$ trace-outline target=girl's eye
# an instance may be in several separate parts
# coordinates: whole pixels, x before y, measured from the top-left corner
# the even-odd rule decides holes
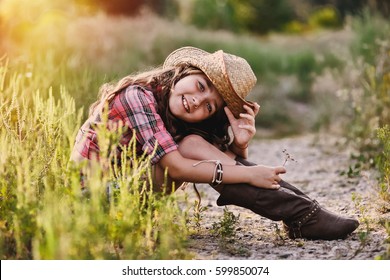
[[[202,83],[198,81],[198,86],[200,91],[202,92],[206,89],[205,88]]]
[[[207,103],[206,107],[207,105],[207,109],[209,112],[210,114],[212,111],[212,105],[211,107],[210,103]]]

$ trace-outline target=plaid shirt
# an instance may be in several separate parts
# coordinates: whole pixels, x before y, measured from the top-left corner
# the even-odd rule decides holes
[[[177,145],[170,134],[166,129],[162,120],[156,109],[157,104],[152,92],[145,89],[139,86],[130,86],[114,97],[114,99],[110,102],[108,115],[109,127],[116,127],[111,124],[122,125],[124,128],[119,141],[121,145],[127,146],[133,137],[133,132],[135,133],[137,154],[139,155],[145,152],[150,156],[152,164],[156,164],[163,156],[172,151],[177,150]],[[93,125],[101,123],[100,109],[95,112],[82,126],[77,135],[74,149],[78,151],[83,157],[88,159],[99,158],[99,146],[97,142],[96,132],[93,130]]]

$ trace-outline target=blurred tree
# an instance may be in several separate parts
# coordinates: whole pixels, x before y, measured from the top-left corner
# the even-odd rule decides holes
[[[234,9],[232,5],[231,1],[225,0],[194,0],[192,6],[191,23],[201,28],[220,29],[224,29],[235,30],[238,22],[235,22],[234,13]]]
[[[248,23],[254,20],[254,14],[252,8],[247,0],[194,0],[190,1],[180,0],[176,0],[179,8],[179,17],[183,22],[192,24],[201,28],[218,29],[224,29],[237,32],[245,30]]]
[[[283,31],[288,26],[304,25],[307,21],[313,21],[313,13],[316,13],[315,20],[317,25],[319,24],[324,27],[332,25],[333,26],[341,24],[347,14],[360,14],[365,7],[370,7],[371,10],[378,10],[386,16],[390,16],[390,0],[271,0],[273,1],[265,0],[71,0],[81,3],[89,5],[92,9],[97,7],[113,15],[120,15],[135,16],[145,7],[154,12],[160,16],[171,19],[179,19],[186,24],[192,24],[200,28],[215,29],[223,29],[235,32],[247,31],[260,34],[265,34],[271,31]],[[330,9],[324,10],[318,15],[318,9],[326,7]],[[335,13],[330,16],[330,11]]]
[[[135,15],[139,13],[141,8],[145,3],[145,0],[95,0],[95,2],[101,6],[107,13],[117,15]]]
[[[179,7],[178,0],[146,0],[146,4],[152,11],[161,16],[172,19],[177,18],[179,11]]]
[[[189,19],[190,23],[202,28],[221,29],[227,29],[233,31],[239,31],[246,30],[251,32],[264,34],[272,30],[282,30],[286,23],[290,21],[295,17],[295,13],[288,0],[275,0],[271,1],[263,0],[193,0],[189,9],[187,2],[185,6],[186,10],[191,13]]]
[[[308,21],[309,25],[313,28],[336,28],[341,27],[342,23],[338,12],[333,6],[328,6],[324,7],[321,7],[316,10],[309,16]]]
[[[390,0],[367,0],[369,8],[374,11],[382,13],[386,18],[390,17]]]
[[[360,13],[367,1],[368,0],[314,0],[313,2],[315,6],[322,6],[331,5],[333,6],[339,11],[341,18],[345,18],[346,15],[350,14],[354,15]]]
[[[314,0],[308,1],[310,0],[304,0],[304,2],[308,2],[312,4],[313,7],[332,5],[339,11],[341,18],[345,18],[345,16],[349,14],[353,15],[360,14],[364,8],[368,7],[371,11],[378,12],[385,16],[390,16],[390,0]]]
[[[244,0],[253,8],[255,21],[248,22],[247,27],[250,31],[263,34],[268,32],[272,30],[279,31],[283,29],[286,24],[292,20],[297,17],[295,12],[289,0],[275,0],[271,1],[265,0]]]
[[[176,18],[178,11],[178,0],[72,0],[82,5],[87,6],[92,10],[97,8],[102,10],[106,12],[107,14],[116,15],[134,16],[139,14],[142,8],[146,7],[155,13],[161,16],[169,18]]]

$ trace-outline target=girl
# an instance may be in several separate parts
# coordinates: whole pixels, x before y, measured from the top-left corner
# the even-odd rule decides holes
[[[217,201],[218,205],[232,204],[244,207],[273,220],[283,220],[290,238],[327,239],[344,238],[358,227],[358,222],[354,219],[342,218],[327,211],[296,188],[283,181],[279,175],[287,172],[283,166],[270,167],[251,163],[247,161],[249,143],[255,134],[255,117],[259,111],[260,105],[244,100],[256,83],[256,78],[251,68],[245,59],[226,53],[221,50],[211,53],[192,47],[185,47],[172,52],[166,59],[163,66],[150,71],[125,77],[116,84],[103,86],[100,92],[99,100],[91,106],[89,119],[85,122],[78,133],[72,155],[74,161],[99,159],[99,145],[94,128],[96,124],[101,123],[103,108],[108,108],[108,127],[122,127],[118,148],[114,151],[120,158],[122,148],[127,146],[135,133],[138,154],[147,153],[153,166],[153,186],[155,190],[166,188],[172,189],[174,185],[178,186],[184,182],[208,183],[221,194]],[[165,180],[165,170],[169,180]]]

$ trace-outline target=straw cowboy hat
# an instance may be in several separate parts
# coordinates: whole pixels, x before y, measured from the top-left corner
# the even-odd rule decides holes
[[[252,102],[245,100],[245,98],[250,92],[256,83],[257,80],[250,66],[245,59],[231,54],[225,53],[221,50],[211,53],[202,50],[194,47],[183,47],[172,52],[166,59],[163,65],[164,68],[175,66],[185,63],[201,69],[210,80],[221,95],[229,108],[237,119],[239,118],[239,114],[246,111],[242,108],[244,104],[254,108],[254,106]]]

